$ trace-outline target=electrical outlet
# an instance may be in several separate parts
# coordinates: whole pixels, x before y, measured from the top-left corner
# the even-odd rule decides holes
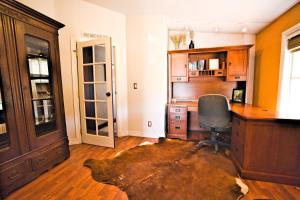
[[[152,121],[148,121],[148,127],[152,127]]]

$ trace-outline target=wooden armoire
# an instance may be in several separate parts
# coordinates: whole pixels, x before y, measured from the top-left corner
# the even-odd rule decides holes
[[[69,157],[68,141],[66,131],[64,112],[62,86],[60,67],[58,39],[58,29],[62,28],[64,25],[14,0],[0,0],[0,91],[0,198],[3,198],[16,189],[27,183],[54,166]]]

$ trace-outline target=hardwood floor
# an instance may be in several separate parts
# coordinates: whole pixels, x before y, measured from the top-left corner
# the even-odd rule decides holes
[[[131,148],[145,141],[156,141],[152,139],[133,137],[123,137],[117,139],[115,149],[94,146],[85,144],[75,145],[71,146],[71,155],[69,159],[39,177],[33,181],[10,195],[5,199],[10,200],[42,200],[81,199],[88,199],[123,200],[127,199],[127,195],[116,187],[99,183],[93,180],[90,174],[90,170],[83,166],[83,162],[88,158],[100,159],[113,158],[119,151]],[[298,190],[292,186],[268,183],[256,181],[246,180],[246,182],[250,189],[250,192],[244,199],[248,200],[259,199],[290,200],[295,200],[300,199],[300,190]]]

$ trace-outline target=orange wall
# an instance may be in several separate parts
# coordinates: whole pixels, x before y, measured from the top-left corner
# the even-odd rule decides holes
[[[298,3],[290,9],[261,31],[256,35],[255,69],[254,94],[254,103],[255,105],[274,110],[276,110],[278,89],[279,73],[280,66],[281,44],[281,38],[282,32],[299,23],[300,23],[300,3]]]

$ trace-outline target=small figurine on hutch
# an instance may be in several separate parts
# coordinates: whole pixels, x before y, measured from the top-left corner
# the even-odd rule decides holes
[[[189,45],[189,49],[194,49],[195,48],[193,40],[194,38],[194,31],[190,31],[190,38],[191,40]]]

